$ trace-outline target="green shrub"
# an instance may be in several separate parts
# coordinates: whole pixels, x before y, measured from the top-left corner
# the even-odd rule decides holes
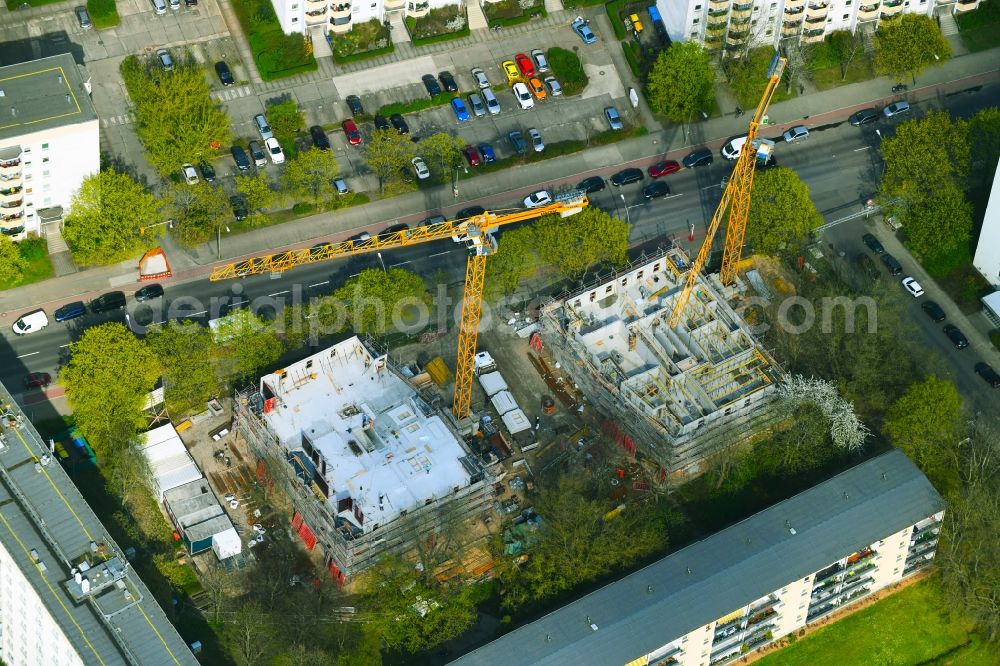
[[[526,8],[522,7],[518,0],[502,0],[498,2],[491,2],[483,5],[484,14],[490,26],[513,26],[531,21],[533,14],[538,14],[542,17],[548,16],[543,0],[537,0],[533,5]]]
[[[299,202],[294,204],[292,208],[292,212],[297,215],[304,215],[313,212],[316,208],[314,204],[310,202]]]
[[[443,91],[432,98],[428,97],[423,97],[406,102],[396,102],[385,105],[380,108],[379,114],[385,117],[388,117],[394,114],[406,114],[416,112],[437,106],[442,106],[448,104],[454,96],[452,92]]]
[[[268,81],[315,70],[317,66],[311,47],[302,35],[285,35],[279,23],[269,0],[233,0],[232,5],[246,35],[259,73],[263,80]]]
[[[553,46],[548,50],[547,55],[548,61],[553,73],[559,81],[562,87],[564,95],[571,96],[581,93],[589,82],[580,59],[573,51]]]
[[[639,63],[639,60],[632,42],[628,41],[622,41],[621,44],[626,59],[633,76],[637,79],[641,80],[641,71]]]
[[[341,64],[365,60],[394,52],[394,44],[390,43],[386,47],[369,51],[364,51],[352,54],[339,55],[334,52],[333,59],[336,63]]]
[[[120,19],[116,5],[115,0],[87,0],[86,6],[91,18],[93,24],[96,29],[103,29],[113,27],[119,25]]]
[[[625,0],[613,0],[607,3],[606,10],[612,25],[617,40],[621,40],[625,38],[626,34],[625,28],[622,16],[625,4]]]

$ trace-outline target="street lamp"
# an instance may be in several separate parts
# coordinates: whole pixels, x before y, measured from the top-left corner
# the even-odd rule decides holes
[[[629,209],[630,208],[627,204],[624,194],[619,194],[625,208],[627,223],[631,225]]]
[[[377,252],[377,256],[381,264],[384,273],[388,273],[387,272],[381,252]]]
[[[222,259],[221,246],[221,234],[224,226],[226,232],[229,233],[230,229],[228,225],[220,224],[217,227],[217,253],[220,260]]]

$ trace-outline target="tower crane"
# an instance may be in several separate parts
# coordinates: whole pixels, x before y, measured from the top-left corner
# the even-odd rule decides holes
[[[776,52],[771,62],[767,87],[750,121],[746,139],[718,206],[708,227],[705,240],[687,274],[684,287],[678,298],[668,322],[670,327],[677,326],[696,285],[697,279],[708,259],[718,227],[728,211],[728,221],[721,272],[722,283],[728,285],[734,281],[742,250],[749,210],[752,184],[756,166],[757,136],[764,117],[782,76],[786,60]]]
[[[577,213],[590,204],[586,195],[578,190],[554,197],[553,203],[536,208],[505,211],[487,211],[482,214],[459,220],[453,220],[372,236],[366,239],[350,239],[316,248],[295,250],[255,257],[213,268],[209,281],[218,281],[268,272],[280,272],[297,267],[333,259],[376,252],[449,238],[466,246],[468,253],[456,362],[455,389],[452,411],[457,420],[464,419],[470,412],[476,348],[481,313],[487,258],[498,250],[494,232],[501,227],[551,214],[567,216]]]

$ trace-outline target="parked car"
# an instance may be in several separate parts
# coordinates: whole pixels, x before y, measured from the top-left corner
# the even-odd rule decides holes
[[[874,108],[868,108],[857,111],[849,117],[849,124],[853,126],[859,126],[873,122],[878,120],[879,116],[878,110]]]
[[[357,146],[362,143],[362,136],[358,127],[353,120],[343,120],[342,127],[350,145]]]
[[[473,167],[479,166],[481,163],[481,157],[476,147],[472,145],[467,145],[463,147],[462,151],[469,165]]]
[[[201,173],[202,179],[209,183],[214,183],[216,179],[216,173],[213,167],[206,161],[199,161],[198,168]]]
[[[867,233],[862,236],[862,239],[866,246],[876,254],[881,254],[885,251],[883,246],[874,235]]]
[[[242,221],[248,216],[249,212],[248,202],[243,194],[237,194],[230,196],[230,204],[236,221]]]
[[[180,0],[168,0],[168,3],[171,10],[178,10],[180,7]]]
[[[162,297],[164,294],[164,288],[159,284],[153,283],[144,286],[134,292],[135,301],[142,302]]]
[[[527,208],[536,208],[550,204],[552,201],[551,195],[545,190],[541,190],[531,194],[524,199],[524,206]]]
[[[956,349],[963,349],[969,346],[968,340],[964,334],[955,326],[951,324],[947,324],[943,328],[944,333],[946,334],[953,344]]]
[[[516,64],[512,61],[508,60],[503,62],[502,65],[507,81],[507,85],[512,85],[520,80],[521,76]]]
[[[603,178],[597,176],[593,176],[585,179],[577,184],[576,188],[582,191],[586,194],[590,194],[602,191],[606,188],[606,184]]]
[[[409,229],[409,225],[405,223],[392,224],[375,237],[380,241],[386,241],[391,239],[395,235],[408,230]]]
[[[399,114],[392,114],[389,119],[393,127],[401,134],[409,134],[409,128],[403,116]]]
[[[465,122],[470,120],[470,116],[464,103],[460,97],[456,97],[451,100],[450,105],[454,114],[456,117],[458,122]]]
[[[484,208],[480,206],[471,206],[459,210],[455,215],[455,220],[461,220],[484,214],[486,212]]]
[[[925,293],[923,289],[913,277],[906,277],[901,280],[902,285],[906,291],[916,298],[921,296]]]
[[[543,152],[545,148],[545,144],[539,131],[535,128],[531,128],[527,130],[532,143],[533,150],[536,152]]]
[[[670,195],[669,185],[664,181],[654,181],[643,188],[642,193],[645,199],[650,200],[656,198],[662,198]]]
[[[39,331],[47,326],[49,322],[46,313],[42,310],[37,310],[19,317],[12,325],[12,330],[17,335],[25,335]]]
[[[362,102],[359,96],[355,95],[349,95],[345,100],[353,116],[360,116],[365,114]]]
[[[262,140],[264,140],[273,137],[273,132],[268,123],[264,114],[258,114],[253,117],[254,124]]]
[[[427,74],[422,77],[422,81],[429,95],[433,97],[441,93],[441,88],[436,79],[433,75]]]
[[[549,76],[544,79],[544,82],[548,90],[550,95],[555,96],[561,96],[563,91],[560,84],[557,79],[553,76]]]
[[[585,44],[591,44],[597,41],[597,37],[589,27],[589,22],[582,17],[578,16],[571,25],[572,29],[577,33]]]
[[[946,320],[946,314],[942,308],[934,301],[926,301],[921,304],[921,309],[936,323]]]
[[[80,28],[85,29],[89,29],[93,26],[86,6],[79,6],[74,9]]]
[[[483,162],[486,164],[494,162],[496,158],[495,152],[491,145],[487,143],[479,143],[477,147],[483,158]]]
[[[167,5],[166,0],[151,0],[151,3],[154,9],[154,12],[158,15],[164,15],[167,11]]]
[[[126,306],[126,298],[124,292],[120,291],[113,291],[101,295],[91,301],[89,305],[90,311],[95,314],[114,310],[124,309]]]
[[[471,69],[471,72],[473,79],[477,87],[481,89],[486,89],[490,88],[490,83],[485,73],[481,68],[476,67]]]
[[[862,253],[857,256],[857,260],[861,268],[870,279],[877,280],[881,275],[881,273],[874,262],[869,255]]]
[[[520,53],[515,56],[515,62],[522,77],[527,78],[534,77],[536,75],[534,64],[528,56],[524,53]]]
[[[888,105],[883,110],[884,117],[891,118],[909,112],[911,107],[907,101],[899,101]]]
[[[250,160],[245,150],[240,146],[231,146],[231,154],[238,170],[243,171],[250,169],[251,164]]]
[[[215,62],[215,70],[219,79],[223,86],[229,86],[234,85],[235,80],[228,65],[223,61]]]
[[[610,128],[613,130],[623,130],[623,125],[620,116],[615,106],[609,106],[604,109],[605,116],[609,123]]]
[[[417,156],[410,160],[418,179],[423,180],[430,177],[430,173],[429,169],[424,161],[421,157]]]
[[[251,140],[248,145],[248,149],[251,157],[257,167],[264,167],[267,163],[267,156],[259,141]]]
[[[87,314],[86,305],[81,301],[75,301],[62,306],[54,311],[53,316],[56,322],[61,322],[68,321],[85,315]]]
[[[310,127],[309,131],[313,146],[320,150],[330,150],[330,142],[323,128],[319,125],[315,125]]]
[[[334,187],[338,195],[344,195],[349,193],[349,189],[346,182],[343,178],[334,178],[333,183]]]
[[[438,77],[444,89],[449,92],[458,92],[458,88],[456,80],[449,71],[441,71]]]
[[[530,92],[526,84],[522,82],[517,82],[512,86],[512,91],[522,110],[530,109],[534,107],[534,101]]]
[[[677,162],[672,160],[663,160],[649,167],[647,171],[651,178],[658,178],[675,173],[681,169],[681,165]]]
[[[383,116],[377,113],[374,117],[373,122],[376,130],[388,130],[391,126],[388,120]]]
[[[711,165],[714,160],[713,152],[707,148],[701,148],[689,153],[682,161],[682,165],[686,168],[692,168]]]
[[[745,134],[730,139],[727,143],[723,145],[720,151],[721,155],[727,160],[734,161],[738,159],[748,138]]]
[[[25,376],[24,383],[25,388],[45,388],[49,386],[52,379],[50,373],[40,372],[34,372]]]
[[[276,138],[272,137],[265,141],[265,147],[272,163],[276,165],[281,164],[286,160],[281,146]]]
[[[784,141],[787,143],[792,143],[807,138],[809,135],[809,130],[804,126],[799,125],[791,128],[783,134]]]
[[[987,382],[994,389],[1000,388],[1000,376],[991,366],[984,362],[979,362],[974,367],[975,372]]]
[[[892,255],[887,253],[883,253],[880,258],[888,269],[891,275],[895,276],[902,272],[902,267],[898,260]]]
[[[543,50],[535,48],[530,53],[531,57],[534,62],[536,72],[541,73],[548,72],[550,68]]]
[[[520,131],[515,130],[508,133],[508,139],[517,154],[524,154],[526,151],[526,144]]]
[[[189,163],[185,163],[182,167],[182,176],[188,185],[194,185],[198,183],[200,179],[194,166]]]
[[[613,175],[610,180],[612,185],[616,187],[620,187],[629,184],[639,182],[644,178],[643,173],[641,169],[635,168],[626,168]]]
[[[156,58],[165,72],[173,71],[174,67],[174,63],[168,49],[160,49],[156,51]]]
[[[538,101],[543,101],[546,97],[546,91],[542,81],[536,77],[528,80],[528,86],[533,96]]]
[[[469,104],[475,117],[482,117],[486,115],[486,108],[480,95],[475,93],[472,93],[468,95]]]
[[[498,99],[491,89],[487,88],[481,90],[481,94],[488,110],[491,115],[497,115],[501,112],[501,107]]]

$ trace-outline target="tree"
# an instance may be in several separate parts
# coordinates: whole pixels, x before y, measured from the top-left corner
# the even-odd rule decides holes
[[[164,213],[173,220],[174,226],[173,234],[184,245],[190,247],[206,241],[214,237],[220,228],[231,215],[230,204],[225,192],[222,188],[202,181],[192,185],[181,183],[171,183],[164,194]]]
[[[996,107],[989,107],[980,110],[968,121],[969,141],[971,148],[971,164],[973,168],[970,171],[974,184],[983,184],[990,182],[1000,155],[1000,110]]]
[[[450,171],[462,164],[462,149],[465,145],[465,140],[460,137],[453,136],[445,132],[439,132],[425,138],[419,142],[419,151],[427,161],[436,164],[439,176],[444,180],[451,176]]]
[[[7,236],[0,234],[0,283],[5,283],[10,284],[20,280],[27,265],[21,254],[19,246],[16,244]]]
[[[162,372],[166,405],[169,412],[179,415],[202,411],[206,402],[220,393],[225,388],[218,375],[216,347],[211,330],[194,322],[173,321],[167,324],[151,327],[143,340],[159,361]]]
[[[227,624],[226,633],[233,644],[240,663],[250,666],[265,662],[265,657],[272,651],[277,637],[275,629],[268,621],[270,617],[263,606],[258,601],[245,601],[238,606]]]
[[[772,168],[756,175],[752,191],[745,239],[757,253],[773,255],[783,251],[796,251],[823,222],[822,216],[816,209],[810,197],[809,189],[794,170],[783,168]]]
[[[136,441],[132,440],[117,449],[114,454],[106,458],[105,465],[107,481],[115,496],[120,500],[123,505],[127,504],[134,491],[141,488],[149,489],[153,477],[148,460]]]
[[[921,258],[931,260],[948,255],[955,248],[967,244],[972,235],[973,219],[973,208],[964,191],[954,182],[943,180],[933,196],[915,200],[919,202],[905,206],[904,228],[908,246],[913,254]],[[890,206],[891,211],[897,206]]]
[[[809,403],[816,406],[828,424],[833,443],[838,447],[851,452],[859,450],[871,433],[856,415],[853,404],[842,398],[833,382],[815,378],[807,378],[801,375],[793,375],[782,382],[779,388],[779,395],[793,404]]]
[[[874,65],[877,73],[900,78],[909,72],[914,83],[916,76],[929,66],[942,63],[951,56],[951,48],[934,19],[924,15],[907,13],[899,16],[893,20],[882,22],[874,37]]]
[[[266,175],[262,170],[253,175],[243,175],[236,178],[236,191],[244,197],[248,209],[247,224],[252,227],[264,222],[267,218],[266,210],[274,203],[275,193],[271,188]]]
[[[321,202],[333,196],[334,190],[332,182],[339,172],[339,168],[333,150],[320,150],[313,147],[301,153],[294,159],[286,161],[282,179],[283,186],[292,194],[310,198],[316,207],[320,207]]]
[[[500,235],[497,252],[488,259],[485,282],[487,292],[492,299],[511,294],[516,291],[522,281],[533,274],[542,265],[537,250],[535,227],[528,225],[504,231]]]
[[[768,79],[768,72],[774,52],[771,47],[761,47],[749,51],[745,56],[725,59],[723,64],[729,86],[736,97],[739,104],[749,109],[755,108],[764,90],[765,85]],[[788,76],[788,68],[784,75]]]
[[[412,325],[405,321],[406,308],[425,302],[425,287],[423,281],[418,275],[400,268],[392,268],[387,271],[375,269],[368,269],[349,279],[333,296],[348,304],[353,329],[358,333],[384,336],[392,327],[398,329]]]
[[[105,170],[83,179],[80,190],[74,196],[65,222],[63,234],[77,262],[86,265],[113,264],[138,255],[154,246],[155,239],[152,233],[140,234],[140,229],[156,223],[160,219],[159,206],[156,198],[126,174],[110,170]]]
[[[367,165],[379,179],[380,189],[383,193],[387,182],[398,179],[402,170],[409,169],[414,149],[414,145],[407,135],[401,134],[392,129],[375,130],[365,149],[365,157]]]
[[[194,63],[178,62],[173,71],[165,71],[162,67],[141,61],[136,56],[129,56],[120,64],[120,70],[132,104],[137,132],[148,154],[149,163],[163,176],[179,173],[183,164],[212,154],[217,147],[231,143],[231,128],[229,118],[224,109],[210,97],[210,89],[202,68]]]
[[[294,98],[289,96],[281,101],[267,104],[266,111],[266,116],[275,138],[289,151],[294,150],[296,134],[305,126],[304,116]]]
[[[954,471],[954,463],[961,431],[963,401],[952,382],[929,375],[924,381],[913,384],[886,412],[883,430],[895,446],[903,451],[933,481],[942,486],[947,486]]]
[[[253,379],[263,369],[275,363],[281,355],[284,349],[273,328],[254,313],[246,309],[237,309],[222,318],[214,334],[216,342],[222,347],[227,372],[238,380],[244,381]]]
[[[849,30],[839,30],[828,35],[827,42],[840,67],[842,75],[842,81],[846,79],[851,66],[858,57],[864,53],[865,45],[862,36]]]
[[[648,76],[647,87],[647,98],[652,109],[674,122],[690,122],[695,113],[711,110],[714,102],[715,73],[708,54],[697,41],[673,42],[668,49],[660,52]]]
[[[148,392],[152,390],[159,376],[159,363],[150,350],[123,325],[118,323],[107,323],[86,329],[78,341],[71,346],[70,360],[60,373],[60,381],[66,389],[67,398],[74,415],[76,425],[100,457],[108,457],[122,450],[146,425],[143,408]]]
[[[541,259],[547,263],[553,264],[560,275],[576,280],[581,278],[588,269],[603,261],[622,266],[627,260],[629,225],[596,207],[588,207],[569,217],[550,215],[542,218],[535,224],[537,248]]]

